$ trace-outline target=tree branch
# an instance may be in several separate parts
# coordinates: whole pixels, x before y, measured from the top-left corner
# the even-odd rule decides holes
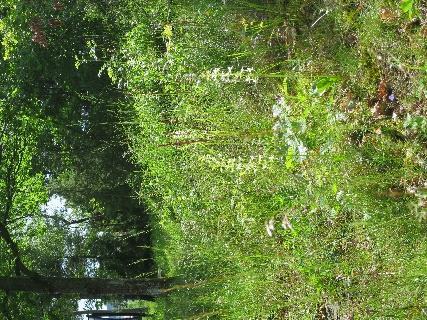
[[[23,263],[19,250],[18,246],[13,240],[6,226],[6,225],[1,222],[0,223],[0,236],[6,243],[15,259],[15,264],[18,270],[16,271],[19,271],[28,276],[32,278],[36,278],[39,277],[39,274],[27,268],[27,266]]]
[[[81,218],[81,219],[68,220],[64,218],[60,217],[56,215],[41,214],[41,216],[47,219],[50,219],[60,221],[65,225],[69,226],[74,224],[78,224],[82,223],[87,222],[93,219],[92,217]],[[35,216],[35,214],[27,214],[29,215],[20,216],[13,219],[10,219],[6,221],[9,223],[13,223],[22,219],[30,218]]]

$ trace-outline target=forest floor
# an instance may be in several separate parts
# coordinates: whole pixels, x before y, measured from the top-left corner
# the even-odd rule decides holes
[[[141,198],[150,208],[157,268],[163,276],[180,276],[194,287],[176,291],[159,303],[159,319],[314,319],[426,319],[427,249],[427,147],[427,46],[427,8],[423,1],[350,0],[228,1],[158,1],[146,6],[144,15],[129,16],[136,22],[123,40],[120,59],[109,63],[108,72],[117,85],[127,91],[134,106],[136,120],[128,129],[134,155],[142,170]]]

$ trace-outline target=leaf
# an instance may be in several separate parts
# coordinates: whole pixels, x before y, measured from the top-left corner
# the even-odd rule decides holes
[[[315,94],[322,95],[336,84],[339,80],[339,78],[335,76],[325,76],[327,77],[322,77],[315,83],[313,93]]]
[[[414,0],[403,0],[400,5],[401,10],[406,13],[412,10],[413,10],[414,2]]]
[[[294,158],[295,160],[296,153],[295,149],[293,147],[289,147],[286,155],[285,164],[286,169],[290,170],[294,168],[295,167],[295,163]]]
[[[400,4],[400,9],[401,9],[403,13],[407,13],[409,19],[412,19],[415,13],[415,0],[402,0],[402,2]]]
[[[332,190],[333,194],[337,194],[338,190],[338,187],[336,183],[335,182],[332,186]]]

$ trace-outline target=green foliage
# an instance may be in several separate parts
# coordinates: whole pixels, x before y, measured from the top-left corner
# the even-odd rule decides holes
[[[426,117],[422,116],[415,116],[408,114],[408,115],[404,123],[404,125],[405,129],[409,131],[410,133],[414,134],[424,140],[427,138],[427,121]]]
[[[10,240],[2,233],[2,238],[8,245],[1,263],[1,275],[20,274],[19,257],[26,268],[44,275],[69,276],[84,276],[89,260],[99,262],[99,275],[123,277],[140,275],[151,270],[150,250],[140,250],[141,245],[149,247],[150,240],[146,227],[147,220],[144,207],[140,204],[130,187],[138,180],[132,174],[135,168],[130,161],[122,124],[130,119],[132,113],[127,104],[117,102],[125,97],[100,68],[113,54],[123,35],[120,28],[135,22],[128,20],[132,8],[125,5],[119,8],[100,1],[9,1],[0,3],[1,73],[0,90],[0,220],[10,232]],[[74,307],[74,300],[45,298],[32,295],[5,296],[2,312],[8,318],[65,319]],[[73,212],[59,210],[52,213],[43,205],[59,195],[66,197],[68,209],[73,208]],[[134,20],[140,16],[133,14]]]
[[[383,1],[353,3],[349,1],[303,2],[294,0],[283,5],[278,2],[235,1],[231,3],[184,2],[165,7],[149,6],[157,17],[168,15],[156,28],[146,22],[132,28],[121,47],[121,58],[108,63],[115,83],[125,83],[136,110],[136,120],[128,128],[133,154],[142,169],[141,197],[153,213],[151,217],[157,265],[163,275],[180,276],[192,285],[172,293],[163,303],[164,310],[158,317],[180,319],[309,319],[321,313],[321,306],[337,306],[340,315],[362,319],[382,318],[393,315],[405,318],[422,318],[424,293],[409,274],[417,269],[412,262],[415,256],[425,263],[424,224],[419,220],[426,205],[422,193],[425,175],[422,116],[415,116],[413,112],[424,113],[416,105],[421,101],[411,89],[419,86],[425,48],[421,44],[421,30],[398,15],[399,5]],[[399,8],[409,15],[416,13],[419,3],[405,3]],[[397,114],[380,114],[379,107],[392,110]],[[402,25],[406,25],[405,37],[400,34]],[[165,41],[161,47],[153,38]],[[402,112],[411,115],[405,121]]]
[[[400,8],[402,11],[402,12],[406,13],[409,19],[412,19],[416,13],[416,0],[402,0],[400,4]]]
[[[178,277],[184,281],[155,307],[159,319],[311,319],[333,309],[343,318],[372,319],[396,318],[425,319],[426,207],[426,111],[425,43],[426,31],[422,14],[426,9],[422,1],[300,1],[246,1],[88,0],[65,2],[8,0],[0,5],[1,69],[0,92],[1,153],[0,172],[0,217],[8,226],[26,264],[37,272],[77,277],[85,273],[86,255],[100,263],[97,275],[128,277],[153,275],[152,252],[160,275]],[[74,307],[72,303],[19,294],[2,304],[17,317],[60,318]],[[45,217],[40,206],[55,194],[65,197],[75,219],[85,219],[85,233],[74,233],[64,216]],[[12,275],[14,257],[2,241],[0,273]],[[33,307],[41,303],[42,311]]]
[[[322,95],[332,87],[339,81],[339,78],[335,77],[322,77],[314,84],[314,88],[313,92],[316,94]]]

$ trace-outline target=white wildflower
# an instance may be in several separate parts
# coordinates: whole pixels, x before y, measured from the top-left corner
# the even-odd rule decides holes
[[[292,224],[290,222],[289,217],[288,219],[287,215],[284,215],[283,219],[282,220],[282,228],[286,230],[286,229],[293,230]]]
[[[335,116],[335,120],[338,122],[342,121],[341,122],[348,120],[347,119],[347,117],[345,113],[339,112],[340,113],[336,113]]]
[[[276,101],[276,103],[283,106],[284,104],[285,106],[285,100],[283,96],[277,96]]]
[[[283,114],[283,110],[280,105],[276,104],[275,103],[272,107],[272,112],[273,118],[275,118],[279,117]]]
[[[245,82],[250,83],[256,84],[258,83],[258,79],[257,78],[247,77],[245,78]]]
[[[271,237],[273,236],[273,231],[275,230],[274,221],[275,220],[271,219],[266,223],[266,230],[267,234]]]
[[[398,119],[398,114],[395,112],[393,112],[392,115],[392,119],[393,121],[397,121]]]
[[[299,161],[304,161],[306,159],[307,155],[307,150],[308,150],[302,143],[298,145],[298,149]]]

